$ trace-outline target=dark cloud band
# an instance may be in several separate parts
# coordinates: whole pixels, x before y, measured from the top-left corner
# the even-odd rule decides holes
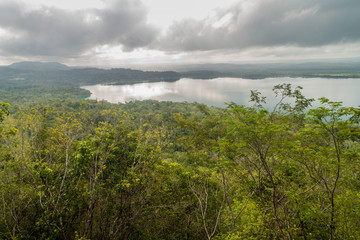
[[[0,38],[0,52],[5,55],[30,56],[77,57],[99,46],[122,46],[126,52],[136,48],[148,48],[172,52],[186,52],[220,50],[232,50],[241,51],[248,48],[288,46],[305,47],[314,47],[342,43],[355,43],[360,42],[360,33],[358,26],[360,19],[360,0],[352,0],[243,0],[227,9],[219,10],[217,17],[201,21],[188,19],[173,23],[164,36],[159,36],[160,31],[147,23],[147,10],[139,0],[108,0],[105,9],[89,9],[72,11],[51,7],[45,7],[34,10],[27,10],[23,5],[16,1],[0,1],[0,28],[8,32]],[[251,2],[251,7],[244,7],[243,2]]]
[[[304,47],[312,47],[339,43],[358,42],[360,39],[360,32],[357,25],[360,21],[360,1],[356,0],[345,0],[341,1],[335,0],[254,0],[251,9],[244,9],[240,3],[224,11],[215,19],[211,22],[207,21],[184,20],[173,24],[169,29],[167,35],[158,41],[155,48],[161,48],[165,50],[190,51],[203,51],[219,49],[243,49],[251,47],[269,47],[286,45],[290,45]],[[215,27],[215,22],[220,21],[225,16],[229,17],[229,21],[219,27]]]
[[[121,45],[128,50],[148,45],[153,41],[157,34],[157,30],[153,27],[148,25],[146,21],[146,10],[140,2],[135,0],[118,0],[113,2],[104,9],[90,9],[74,11],[69,11],[57,8],[49,7],[44,7],[40,9],[28,11],[19,3],[12,1],[0,3],[0,27],[8,31],[11,35],[0,39],[0,47],[3,52],[20,55],[57,56],[75,56],[84,52],[96,46],[103,45]]]

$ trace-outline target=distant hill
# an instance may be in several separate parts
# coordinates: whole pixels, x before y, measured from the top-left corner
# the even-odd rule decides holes
[[[351,63],[345,63],[339,62],[335,63],[319,63],[315,62],[301,63],[284,63],[262,64],[199,64],[179,66],[173,71],[147,71],[119,68],[107,69],[70,67],[60,63],[54,62],[18,62],[6,67],[0,67],[0,81],[26,81],[27,83],[69,86],[80,86],[98,84],[131,84],[149,82],[169,82],[176,81],[182,78],[207,79],[226,77],[236,78],[255,79],[282,77],[313,77],[336,78],[360,78],[360,63],[355,62]]]
[[[41,71],[53,71],[64,70],[68,70],[73,69],[63,64],[56,62],[39,62],[23,61],[25,62],[20,62],[14,63],[8,66],[10,68],[22,70]]]
[[[172,71],[146,71],[127,69],[122,68],[110,69],[86,68],[74,68],[58,63],[19,62],[6,67],[0,67],[0,86],[2,85],[1,81],[9,81],[17,80],[25,81],[28,83],[68,86],[77,86],[97,84],[129,84],[149,82],[170,82],[179,80],[181,76],[179,73]]]
[[[226,73],[233,72],[231,73],[242,72],[251,72],[258,71],[267,72],[271,71],[276,72],[287,72],[292,71],[313,72],[333,70],[346,71],[354,71],[358,72],[360,69],[360,62],[308,62],[304,63],[271,63],[249,64],[229,64],[225,63],[213,64],[197,64],[181,65],[173,66],[172,69],[174,71],[184,72],[201,71],[212,71]]]

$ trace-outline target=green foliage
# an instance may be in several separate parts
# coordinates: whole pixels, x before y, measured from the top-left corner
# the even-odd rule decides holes
[[[0,123],[4,121],[5,116],[8,116],[10,112],[9,113],[9,109],[10,105],[7,103],[0,103]]]
[[[360,239],[360,233],[357,229],[360,219],[357,213],[360,208],[360,147],[359,108],[350,108],[324,98],[320,98],[320,107],[308,110],[313,100],[302,96],[300,87],[293,90],[289,84],[274,86],[274,93],[279,99],[278,104],[270,110],[260,92],[252,91],[253,107],[246,107],[231,103],[226,110],[194,104],[150,101],[137,101],[124,104],[111,104],[104,102],[69,99],[50,101],[45,104],[26,104],[11,108],[5,103],[0,103],[0,216],[0,239],[285,239]]]
[[[2,122],[4,121],[5,117],[9,115],[10,113],[9,109],[10,105],[7,103],[0,102],[0,137],[1,137],[3,133],[3,129],[1,125]]]

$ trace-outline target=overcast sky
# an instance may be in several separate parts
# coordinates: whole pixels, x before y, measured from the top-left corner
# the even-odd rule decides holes
[[[0,65],[24,60],[37,61],[58,61],[71,65],[116,66],[155,64],[222,62],[241,63],[263,61],[276,61],[347,58],[360,57],[360,0],[22,0],[0,0]]]

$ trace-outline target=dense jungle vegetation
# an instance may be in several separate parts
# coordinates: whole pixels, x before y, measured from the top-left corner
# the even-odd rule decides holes
[[[270,110],[266,107],[266,101],[258,91],[252,91],[250,100],[254,103],[253,107],[245,107],[231,103],[225,110],[198,104],[146,101],[137,101],[124,104],[115,104],[77,99],[77,90],[57,89],[54,100],[50,95],[45,100],[36,95],[24,105],[21,99],[21,92],[10,99],[11,106],[7,103],[0,103],[0,238],[7,239],[360,239],[360,149],[359,108],[344,107],[340,104],[321,97],[321,107],[311,108],[312,99],[303,98],[299,88],[293,89],[290,84],[274,86],[273,92],[278,96],[279,103]],[[57,98],[63,90],[68,93],[67,97]]]

